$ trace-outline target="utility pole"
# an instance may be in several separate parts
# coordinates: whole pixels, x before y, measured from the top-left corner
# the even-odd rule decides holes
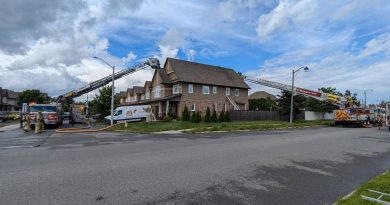
[[[367,96],[367,92],[370,91],[371,91],[372,93],[373,89],[368,89],[364,90],[364,106],[367,107],[367,102],[366,104]]]

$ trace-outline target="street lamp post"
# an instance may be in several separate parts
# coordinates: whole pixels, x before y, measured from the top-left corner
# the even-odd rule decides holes
[[[111,110],[110,125],[113,125],[114,106],[114,96],[115,90],[114,85],[115,77],[114,79],[115,70],[115,66],[111,65],[108,63],[103,59],[99,57],[94,56],[93,58],[100,60],[110,67],[112,68],[112,87],[111,104]]]
[[[292,72],[292,81],[291,94],[291,98],[290,115],[290,124],[294,123],[293,122],[293,107],[294,91],[294,81],[295,73],[296,73],[302,69],[307,72],[309,69],[309,68],[305,66],[306,67],[301,67],[296,70],[293,69]]]
[[[366,98],[368,90],[369,91],[371,91],[372,93],[373,89],[367,89],[365,90],[364,91],[364,106],[367,107],[366,100],[368,98]]]

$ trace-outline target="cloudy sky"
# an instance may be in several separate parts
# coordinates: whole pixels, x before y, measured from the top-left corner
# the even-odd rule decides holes
[[[92,0],[31,0],[27,2],[23,0],[2,0],[0,10],[0,86],[19,91],[26,89],[38,88],[52,96],[59,95],[110,74],[110,68],[91,57],[98,56],[120,69],[130,66],[150,57],[158,57],[163,63],[166,57],[172,57],[231,68],[248,75],[290,84],[291,70],[307,65],[311,71],[298,73],[296,80],[297,86],[313,89],[328,86],[336,87],[340,91],[350,89],[362,99],[364,90],[373,89],[368,95],[370,103],[376,103],[380,100],[390,100],[390,3],[385,0],[364,0],[344,1],[310,0],[295,1],[291,0],[230,0],[224,1],[202,0],[108,0],[104,1]],[[123,90],[127,87],[143,84],[144,80],[151,80],[152,70],[145,70],[117,81],[117,90]],[[276,90],[250,84],[252,92],[263,89],[278,94]]]

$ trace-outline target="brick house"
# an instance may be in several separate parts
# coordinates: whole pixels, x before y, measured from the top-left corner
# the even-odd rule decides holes
[[[249,87],[239,75],[235,71],[231,69],[203,64],[170,58],[168,58],[165,63],[163,68],[155,70],[152,81],[146,81],[143,89],[143,93],[136,91],[129,97],[134,100],[128,100],[122,105],[127,105],[148,104],[152,106],[152,110],[155,116],[162,117],[169,114],[173,115],[180,116],[185,106],[191,111],[200,111],[203,115],[208,107],[212,110],[219,112],[223,110],[248,110],[248,91]],[[133,87],[133,89],[142,90],[138,87]]]

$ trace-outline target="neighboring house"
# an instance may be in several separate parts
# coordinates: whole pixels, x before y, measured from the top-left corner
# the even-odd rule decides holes
[[[265,99],[269,97],[272,100],[277,100],[276,96],[273,95],[268,93],[269,92],[262,91],[258,91],[254,93],[251,94],[251,96],[250,94],[248,98],[251,99]]]
[[[120,104],[124,104],[126,101],[127,96],[127,92],[123,91],[119,92],[121,93],[116,94],[118,98],[119,96],[120,100]]]
[[[0,111],[15,111],[19,109],[19,107],[17,104],[17,99],[20,93],[10,90],[6,89],[2,89],[0,86]]]
[[[248,92],[249,86],[244,82],[243,78],[231,69],[192,62],[170,58],[168,58],[163,68],[155,70],[153,77],[151,82],[146,82],[143,88],[144,93],[134,92],[134,95],[138,94],[142,97],[143,93],[146,100],[136,101],[131,101],[128,105],[144,104],[148,104],[152,106],[152,110],[155,116],[162,117],[169,114],[173,115],[180,116],[185,106],[191,111],[200,111],[204,116],[207,107],[218,112],[222,111],[239,110],[248,110]]]

